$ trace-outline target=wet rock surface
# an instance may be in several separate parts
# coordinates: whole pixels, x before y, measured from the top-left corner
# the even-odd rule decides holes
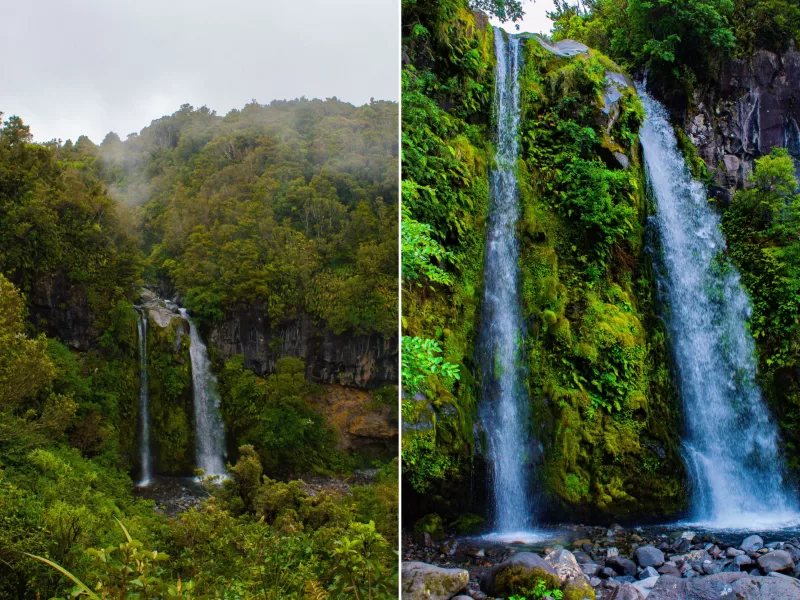
[[[158,476],[149,485],[135,488],[134,493],[137,497],[155,501],[155,511],[171,517],[186,511],[195,506],[199,505],[202,500],[208,497],[207,493],[193,478],[185,477]]]
[[[714,86],[698,90],[684,119],[684,129],[719,185],[730,190],[743,186],[755,159],[770,152],[773,147],[787,147],[799,166],[800,164],[800,53],[792,48],[780,54],[762,50],[747,58],[730,60],[724,67]]]
[[[489,538],[458,538],[451,535],[439,540],[416,538],[404,534],[402,559],[467,570],[470,577],[464,594],[476,600],[505,596],[498,583],[498,575],[512,567],[533,572],[550,581],[558,581],[563,590],[566,583],[588,586],[584,597],[589,598],[592,590],[597,600],[733,600],[800,599],[800,565],[800,532],[784,533],[784,539],[771,540],[755,535],[674,530],[664,527],[648,529],[605,528],[564,525],[541,543],[502,542]]]

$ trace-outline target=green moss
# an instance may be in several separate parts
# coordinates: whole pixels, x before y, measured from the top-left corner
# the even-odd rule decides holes
[[[511,566],[504,569],[496,575],[494,583],[494,593],[506,596],[518,595],[523,596],[530,594],[535,590],[540,581],[544,581],[547,589],[559,589],[560,582],[557,576],[542,569],[519,566]]]
[[[435,540],[439,540],[443,538],[444,534],[444,529],[442,519],[440,515],[433,513],[431,513],[416,521],[413,528],[415,533],[428,533]]]
[[[465,513],[460,515],[452,522],[451,527],[458,534],[463,535],[476,534],[484,527],[486,520],[481,516],[471,513]]]
[[[619,117],[609,130],[599,109],[606,70],[621,70],[598,52],[570,59],[551,57],[533,40],[526,44],[526,65],[522,72],[523,148],[519,172],[522,206],[520,268],[524,312],[535,317],[527,342],[529,385],[533,399],[548,399],[533,403],[535,426],[545,444],[544,485],[549,492],[578,514],[674,513],[684,502],[681,470],[669,471],[663,464],[680,465],[677,407],[672,398],[661,329],[652,299],[652,281],[644,248],[644,228],[647,206],[642,165],[637,138],[643,115],[642,105],[631,89],[619,101]],[[621,171],[606,153],[624,151],[631,161],[628,170]],[[606,202],[609,210],[595,213],[599,202]],[[616,225],[607,219],[615,211],[620,216]],[[643,477],[654,484],[653,490],[641,485]],[[576,155],[584,162],[576,171]]]
[[[165,474],[189,474],[193,471],[195,459],[191,365],[189,350],[190,342],[186,322],[174,317],[166,328],[162,328],[151,318],[149,322],[147,346],[148,350],[148,371],[150,386],[149,404],[151,419],[151,439],[156,471]]]

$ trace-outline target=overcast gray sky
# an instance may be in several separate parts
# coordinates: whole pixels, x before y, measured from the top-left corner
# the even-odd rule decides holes
[[[97,144],[111,130],[123,137],[148,125],[151,120],[176,111],[181,104],[205,105],[222,115],[255,99],[261,103],[302,96],[324,98],[335,96],[358,105],[371,99],[399,99],[399,0],[117,0],[0,0],[0,57],[0,112],[19,115],[31,127],[36,141],[75,139],[85,133]]]
[[[525,12],[523,19],[519,23],[519,28],[518,30],[513,22],[502,23],[497,19],[491,19],[492,23],[512,33],[542,33],[547,34],[551,33],[552,27],[552,22],[547,17],[547,12],[553,12],[555,8],[554,0],[523,0],[522,6]]]

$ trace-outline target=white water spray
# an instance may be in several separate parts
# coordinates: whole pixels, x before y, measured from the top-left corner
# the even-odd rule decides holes
[[[136,310],[137,318],[137,325],[139,344],[140,372],[139,417],[140,428],[139,435],[141,479],[137,485],[141,487],[149,485],[152,479],[152,463],[150,451],[150,428],[148,368],[147,357],[147,342],[148,314],[146,309]]]
[[[201,337],[197,328],[192,322],[185,308],[180,308],[180,312],[190,325],[190,355],[192,368],[197,466],[204,471],[205,476],[224,476],[226,472],[225,465],[225,432],[219,408],[220,398],[217,389],[217,381],[211,369],[207,348]]]
[[[520,101],[518,77],[521,59],[520,39],[495,28],[496,84],[494,105],[497,133],[496,169],[491,172],[491,192],[485,261],[485,285],[482,312],[480,342],[483,395],[480,412],[488,440],[488,457],[491,464],[495,529],[501,534],[526,531],[531,523],[531,502],[526,474],[526,463],[529,457],[528,405],[521,354],[524,331],[519,295],[517,223],[519,215],[519,195],[516,172],[519,151],[518,132],[520,117]]]
[[[652,220],[660,248],[658,258],[660,272],[657,278],[660,298],[663,303],[684,409],[685,430],[683,452],[693,484],[691,517],[696,523],[719,528],[766,528],[792,524],[800,518],[797,507],[785,489],[782,460],[779,455],[777,430],[756,384],[755,345],[748,328],[751,305],[735,268],[724,260],[725,242],[719,226],[719,217],[710,206],[704,188],[692,178],[679,149],[665,108],[638,86],[647,117],[640,133],[649,183],[657,210]]]

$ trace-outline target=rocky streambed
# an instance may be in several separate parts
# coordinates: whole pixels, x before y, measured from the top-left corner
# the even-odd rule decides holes
[[[542,542],[520,541],[499,541],[492,537],[460,538],[451,535],[435,541],[429,534],[403,535],[403,599],[458,600],[504,598],[533,589],[539,580],[544,580],[548,589],[561,589],[565,600],[643,600],[800,600],[800,531],[765,535],[663,528],[629,529],[616,525],[608,529],[569,526],[541,535]]]

